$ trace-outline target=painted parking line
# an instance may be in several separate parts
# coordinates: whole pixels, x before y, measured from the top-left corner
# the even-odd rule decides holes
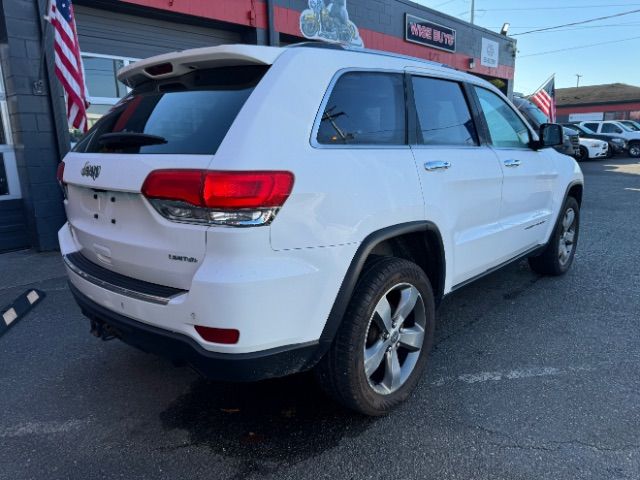
[[[558,376],[579,372],[592,371],[597,368],[594,366],[574,366],[565,368],[547,367],[540,367],[520,368],[502,371],[488,371],[464,374],[450,377],[443,377],[430,384],[437,387],[454,382],[461,382],[471,384],[509,380],[517,380],[537,377]]]
[[[18,320],[22,318],[33,308],[44,299],[45,293],[36,289],[29,289],[22,294],[11,304],[0,310],[0,337],[16,324]]]

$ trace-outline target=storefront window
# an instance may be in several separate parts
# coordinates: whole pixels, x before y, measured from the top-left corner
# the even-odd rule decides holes
[[[21,194],[19,182],[11,129],[8,112],[7,101],[2,70],[0,65],[0,201],[20,198]]]
[[[90,128],[104,115],[123,97],[130,91],[125,85],[117,80],[117,72],[137,59],[86,53],[82,53],[86,84],[90,106],[87,112],[88,118],[88,127]],[[83,133],[76,129],[71,129],[70,133],[72,146],[81,138]]]
[[[118,71],[125,66],[125,61],[121,59],[100,58],[84,56],[83,59],[86,81],[88,92],[91,97],[120,98],[126,94],[126,86],[117,80],[116,76]]]

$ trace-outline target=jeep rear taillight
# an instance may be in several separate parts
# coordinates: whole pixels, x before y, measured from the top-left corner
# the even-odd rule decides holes
[[[214,171],[192,170],[157,170],[149,174],[142,187],[142,192],[160,214],[173,221],[233,226],[256,226],[269,225],[290,194],[293,187],[294,177],[292,173],[281,171]]]

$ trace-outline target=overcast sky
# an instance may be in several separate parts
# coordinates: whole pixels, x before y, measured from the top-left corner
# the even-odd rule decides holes
[[[544,32],[521,35],[516,34],[534,29],[560,25],[613,15],[633,10],[640,10],[640,1],[628,0],[521,0],[517,1],[493,0],[475,0],[476,24],[498,32],[505,21],[512,25],[508,33],[518,40],[518,52],[516,66],[515,91],[527,94],[533,93],[551,74],[556,73],[556,88],[576,86],[576,74],[582,74],[580,85],[593,85],[618,82],[640,86],[640,12],[576,26]],[[414,0],[419,3],[456,17],[469,21],[471,0]],[[564,49],[557,53],[535,54]],[[592,45],[603,42],[617,42],[604,45]]]

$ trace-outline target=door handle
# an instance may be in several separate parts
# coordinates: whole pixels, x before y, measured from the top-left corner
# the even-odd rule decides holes
[[[428,171],[446,170],[450,168],[451,167],[451,163],[450,162],[442,161],[433,161],[431,162],[426,162],[424,165],[425,170]]]
[[[506,160],[504,161],[504,165],[507,167],[517,167],[521,165],[521,161],[520,160],[516,160],[510,159],[511,160]]]

